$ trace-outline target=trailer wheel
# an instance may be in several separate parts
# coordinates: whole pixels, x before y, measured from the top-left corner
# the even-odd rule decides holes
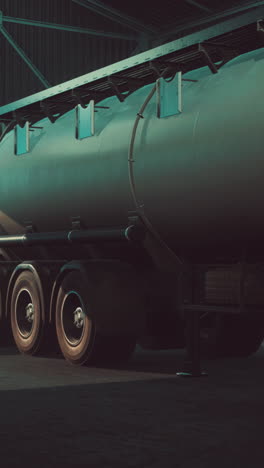
[[[64,356],[70,363],[80,365],[86,363],[91,357],[94,344],[95,332],[95,323],[89,312],[89,300],[85,286],[85,281],[82,274],[76,270],[67,274],[62,281],[57,297],[56,308],[56,329],[59,346]]]
[[[264,322],[254,317],[244,316],[235,316],[219,314],[209,314],[205,321],[202,318],[200,335],[201,339],[201,350],[203,355],[210,358],[223,357],[247,357],[257,352],[264,338]]]
[[[11,300],[11,326],[14,340],[20,352],[26,354],[34,355],[39,351],[44,332],[45,322],[42,307],[43,307],[40,286],[34,274],[30,271],[23,271],[18,277],[14,285]]]
[[[68,362],[75,365],[88,365],[98,363],[107,363],[127,360],[133,352],[135,347],[135,339],[131,337],[119,336],[105,336],[98,332],[96,326],[96,311],[92,310],[90,294],[94,291],[89,283],[86,275],[80,271],[72,271],[66,275],[62,281],[57,297],[56,308],[56,329],[58,341],[62,353]]]

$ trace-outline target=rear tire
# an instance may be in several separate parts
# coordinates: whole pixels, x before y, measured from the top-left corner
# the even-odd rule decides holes
[[[58,342],[62,353],[67,361],[74,365],[89,365],[97,363],[121,362],[127,360],[133,352],[135,347],[135,339],[131,337],[121,336],[104,335],[98,332],[96,325],[96,311],[91,309],[91,300],[89,300],[89,290],[92,292],[87,276],[83,273],[79,271],[72,271],[65,276],[58,291],[56,306],[56,329]]]
[[[44,335],[45,328],[45,324],[41,286],[37,280],[35,275],[30,271],[22,271],[19,275],[14,285],[11,300],[11,326],[14,339],[17,347],[21,353],[32,355],[37,354],[40,350]]]
[[[56,305],[56,329],[58,342],[62,353],[67,361],[72,364],[81,365],[92,359],[92,352],[94,347],[95,335],[95,323],[90,314],[89,305],[89,300],[85,286],[85,282],[82,274],[74,271],[66,275],[62,282],[58,293]]]

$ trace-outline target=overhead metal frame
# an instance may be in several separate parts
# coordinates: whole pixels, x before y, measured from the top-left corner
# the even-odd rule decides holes
[[[28,66],[45,88],[49,88],[51,85],[41,72],[32,61],[25,52],[17,43],[7,30],[5,28],[3,25],[4,17],[1,11],[0,12],[0,32],[17,53]]]
[[[216,73],[219,67],[235,56],[264,46],[256,27],[259,19],[264,18],[264,6],[258,9],[228,20],[200,31],[137,55],[71,80],[62,84],[7,105],[0,108],[0,122],[8,123],[8,130],[5,129],[5,133],[13,128],[17,121],[29,121],[31,125],[45,117],[49,118],[52,123],[66,112],[74,108],[78,103],[85,107],[92,99],[97,103],[110,96],[116,95],[121,102],[135,90],[145,85],[153,82],[166,71],[166,77],[172,76],[178,71],[185,73],[196,68],[208,65],[212,72]]]
[[[165,41],[174,34],[179,34],[184,32],[201,26],[205,26],[213,22],[217,22],[229,17],[233,17],[236,19],[233,15],[240,15],[241,13],[248,12],[248,15],[250,15],[251,11],[256,11],[264,5],[264,1],[260,1],[256,2],[251,2],[246,5],[241,6],[226,10],[220,13],[217,13],[213,15],[209,15],[200,19],[189,22],[179,25],[176,24],[174,28],[170,28],[168,31],[164,32],[159,35],[158,43]],[[154,43],[155,46],[155,40]]]
[[[155,43],[154,35],[158,31],[151,26],[147,26],[135,19],[116,9],[112,8],[98,0],[71,0],[78,4],[129,28],[137,32],[135,33],[111,32],[107,31],[97,30],[53,23],[6,16],[0,11],[0,32],[22,59],[46,89],[51,87],[51,85],[41,72],[15,40],[5,28],[3,24],[5,22],[58,30],[81,33],[111,38],[116,38],[124,40],[136,40],[137,46],[134,50],[133,54],[138,53],[142,50]],[[209,21],[217,21],[222,18],[245,11],[249,11],[248,15],[261,9],[260,6],[264,5],[264,1],[259,1],[237,8],[213,16],[211,15],[198,21],[180,26],[173,30],[167,32],[159,37],[159,42],[164,40],[171,35],[182,31],[192,27],[196,27]],[[186,2],[203,10],[206,10],[209,14],[210,10],[201,3],[195,0],[183,0]],[[51,88],[56,92],[55,87]]]
[[[2,11],[0,11],[0,32],[22,59],[46,89],[51,87],[51,85],[41,72],[32,61],[11,35],[4,27],[3,23],[7,23],[20,24],[28,26],[32,26],[40,28],[53,29],[61,31],[65,31],[86,34],[103,37],[115,39],[130,40],[134,40],[138,42],[142,42],[142,30],[140,34],[132,33],[112,32],[101,30],[97,30],[89,28],[84,28],[48,22],[33,20],[22,18],[17,18],[3,15]],[[146,28],[143,33],[146,34]]]
[[[193,0],[183,0],[187,3],[198,8],[199,9],[204,11],[208,13],[211,13],[212,11],[213,10],[209,8],[197,1]]]
[[[65,31],[98,36],[110,38],[114,38],[126,40],[137,40],[138,36],[134,33],[129,33],[109,32],[102,30],[97,30],[89,28],[84,28],[67,25],[60,24],[33,20],[22,18],[18,18],[7,16],[2,16],[2,21],[8,23],[20,24],[42,28],[59,30],[60,31]]]
[[[154,34],[158,31],[153,26],[147,25],[136,19],[128,15],[121,11],[107,5],[98,0],[73,0],[71,1],[90,10],[96,13],[122,25],[130,28],[140,33]]]

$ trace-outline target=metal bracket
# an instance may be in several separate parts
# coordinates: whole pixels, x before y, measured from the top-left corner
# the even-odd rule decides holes
[[[119,91],[118,85],[114,76],[109,76],[107,79],[108,82],[114,91],[116,95],[120,102],[124,102],[126,96],[124,96],[120,90]]]
[[[94,100],[91,100],[87,107],[83,108],[79,103],[76,107],[76,114],[75,135],[76,139],[80,140],[89,137],[93,136],[95,131],[94,124]]]
[[[109,109],[111,108],[109,106],[105,106],[95,105],[95,109]],[[97,112],[96,110],[94,111]]]
[[[144,85],[144,81],[142,79],[134,77],[129,77],[122,75],[119,74],[116,78],[121,80],[125,80],[128,84],[132,91],[138,88],[138,87],[142,87]]]
[[[71,228],[74,230],[80,230],[84,228],[85,226],[83,224],[80,216],[75,216],[77,217],[72,217],[71,220]]]
[[[258,20],[257,23],[257,32],[262,32],[263,34],[264,30],[264,22],[261,18],[261,20]]]
[[[85,106],[82,95],[81,94],[77,89],[74,89],[71,91],[71,95],[74,99],[77,105],[79,104],[80,105],[84,108],[85,108]]]
[[[178,72],[173,79],[168,82],[164,78],[160,78],[156,81],[157,91],[157,114],[158,118],[163,118],[179,114],[182,112],[182,73]]]
[[[217,73],[220,68],[230,60],[238,55],[238,51],[233,47],[223,43],[210,41],[205,41],[207,42],[201,43],[198,45],[198,49],[203,55],[206,60],[207,64],[212,72],[213,73]],[[212,48],[220,51],[221,53],[221,63],[216,65],[212,59],[209,52],[208,48]]]
[[[14,143],[14,153],[17,155],[21,155],[29,152],[29,123],[27,120],[25,123],[24,121],[24,126],[21,126],[21,122],[16,124],[15,126],[15,130],[14,134],[15,138]]]
[[[200,51],[203,55],[209,68],[210,68],[211,72],[215,74],[218,73],[218,69],[217,67],[211,58],[209,54],[204,45],[200,44],[198,46],[199,53]]]
[[[57,120],[58,117],[55,117],[52,112],[48,103],[44,101],[40,101],[40,107],[41,109],[48,118],[52,124],[53,123]]]
[[[5,123],[0,121],[0,135],[1,135],[2,135],[5,130],[6,126],[6,124]],[[1,136],[0,136],[0,142],[1,140]]]
[[[157,78],[160,78],[161,74],[160,70],[157,68],[156,64],[154,64],[151,60],[149,63],[149,68],[153,71]]]
[[[142,223],[139,215],[137,211],[129,211],[128,214],[128,220],[129,226],[132,225],[142,225]]]
[[[40,126],[36,126],[30,125],[29,130],[29,131],[34,132],[35,129],[40,129],[41,130],[45,127]]]
[[[31,221],[26,221],[24,222],[26,233],[32,233],[37,232],[37,230],[34,225]]]
[[[114,91],[120,102],[124,102],[125,99],[133,92],[140,87],[142,87],[144,84],[143,80],[133,77],[128,77],[120,75],[116,76],[113,75],[108,77],[108,82]],[[128,85],[127,93],[123,94],[120,90],[120,86],[125,84]]]
[[[22,117],[21,116],[18,111],[13,111],[12,113],[13,121],[17,122],[15,123],[17,124],[22,128],[24,125],[26,121],[26,119]]]
[[[154,73],[157,78],[158,78],[162,77],[167,78],[171,75],[172,75],[172,80],[173,78],[177,72],[184,72],[184,65],[181,63],[173,63],[169,61],[161,60],[155,60],[155,63],[151,61],[149,63],[149,67]],[[163,68],[159,70],[159,66]]]

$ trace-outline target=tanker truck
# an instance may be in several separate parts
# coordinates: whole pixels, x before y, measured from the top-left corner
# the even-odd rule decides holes
[[[193,314],[198,317],[200,342],[203,352],[210,356],[248,356],[258,349],[264,337],[263,290],[264,268],[263,233],[263,131],[264,111],[261,98],[264,69],[264,48],[249,50],[246,40],[234,51],[229,45],[231,22],[221,24],[221,38],[215,27],[169,43],[2,107],[0,117],[5,126],[0,142],[0,283],[1,309],[0,340],[3,344],[10,332],[20,353],[33,355],[51,349],[58,344],[63,356],[75,365],[125,360],[131,355],[137,342],[146,349],[184,348],[186,344],[186,315]],[[257,27],[248,14],[231,37],[240,37],[241,26]]]

